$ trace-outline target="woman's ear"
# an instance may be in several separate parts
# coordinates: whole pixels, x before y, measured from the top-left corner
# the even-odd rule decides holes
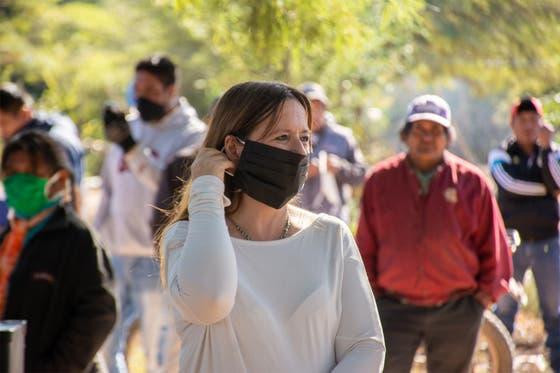
[[[232,162],[237,163],[239,160],[243,147],[243,146],[240,142],[235,136],[231,135],[227,135],[224,141],[224,151],[226,155]]]

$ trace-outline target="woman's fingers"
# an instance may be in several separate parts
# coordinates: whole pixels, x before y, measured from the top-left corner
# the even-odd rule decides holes
[[[205,175],[213,175],[218,177],[223,180],[225,171],[234,169],[235,167],[234,163],[229,160],[223,153],[213,148],[201,148],[191,167],[191,171],[193,180],[197,177]]]

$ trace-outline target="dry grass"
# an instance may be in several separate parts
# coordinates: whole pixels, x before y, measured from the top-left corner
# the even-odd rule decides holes
[[[143,350],[141,335],[140,333],[134,333],[130,338],[127,354],[129,373],[147,373],[146,364],[147,361],[144,349]]]

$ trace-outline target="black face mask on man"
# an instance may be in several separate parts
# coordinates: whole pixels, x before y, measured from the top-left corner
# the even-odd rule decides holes
[[[248,140],[244,141],[238,140],[245,144],[231,182],[237,188],[256,200],[276,209],[283,207],[302,189],[308,172],[309,160],[308,156],[274,147],[258,142]]]
[[[160,120],[166,113],[165,107],[148,99],[141,97],[137,98],[137,109],[139,113],[142,120],[147,122]]]

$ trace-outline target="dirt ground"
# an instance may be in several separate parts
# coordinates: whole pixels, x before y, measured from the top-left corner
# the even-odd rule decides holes
[[[513,337],[516,347],[516,351],[514,363],[514,372],[525,373],[534,373],[551,372],[548,366],[547,360],[545,357],[545,334],[542,320],[526,310],[522,310],[519,314],[516,320],[516,328],[514,332]]]

